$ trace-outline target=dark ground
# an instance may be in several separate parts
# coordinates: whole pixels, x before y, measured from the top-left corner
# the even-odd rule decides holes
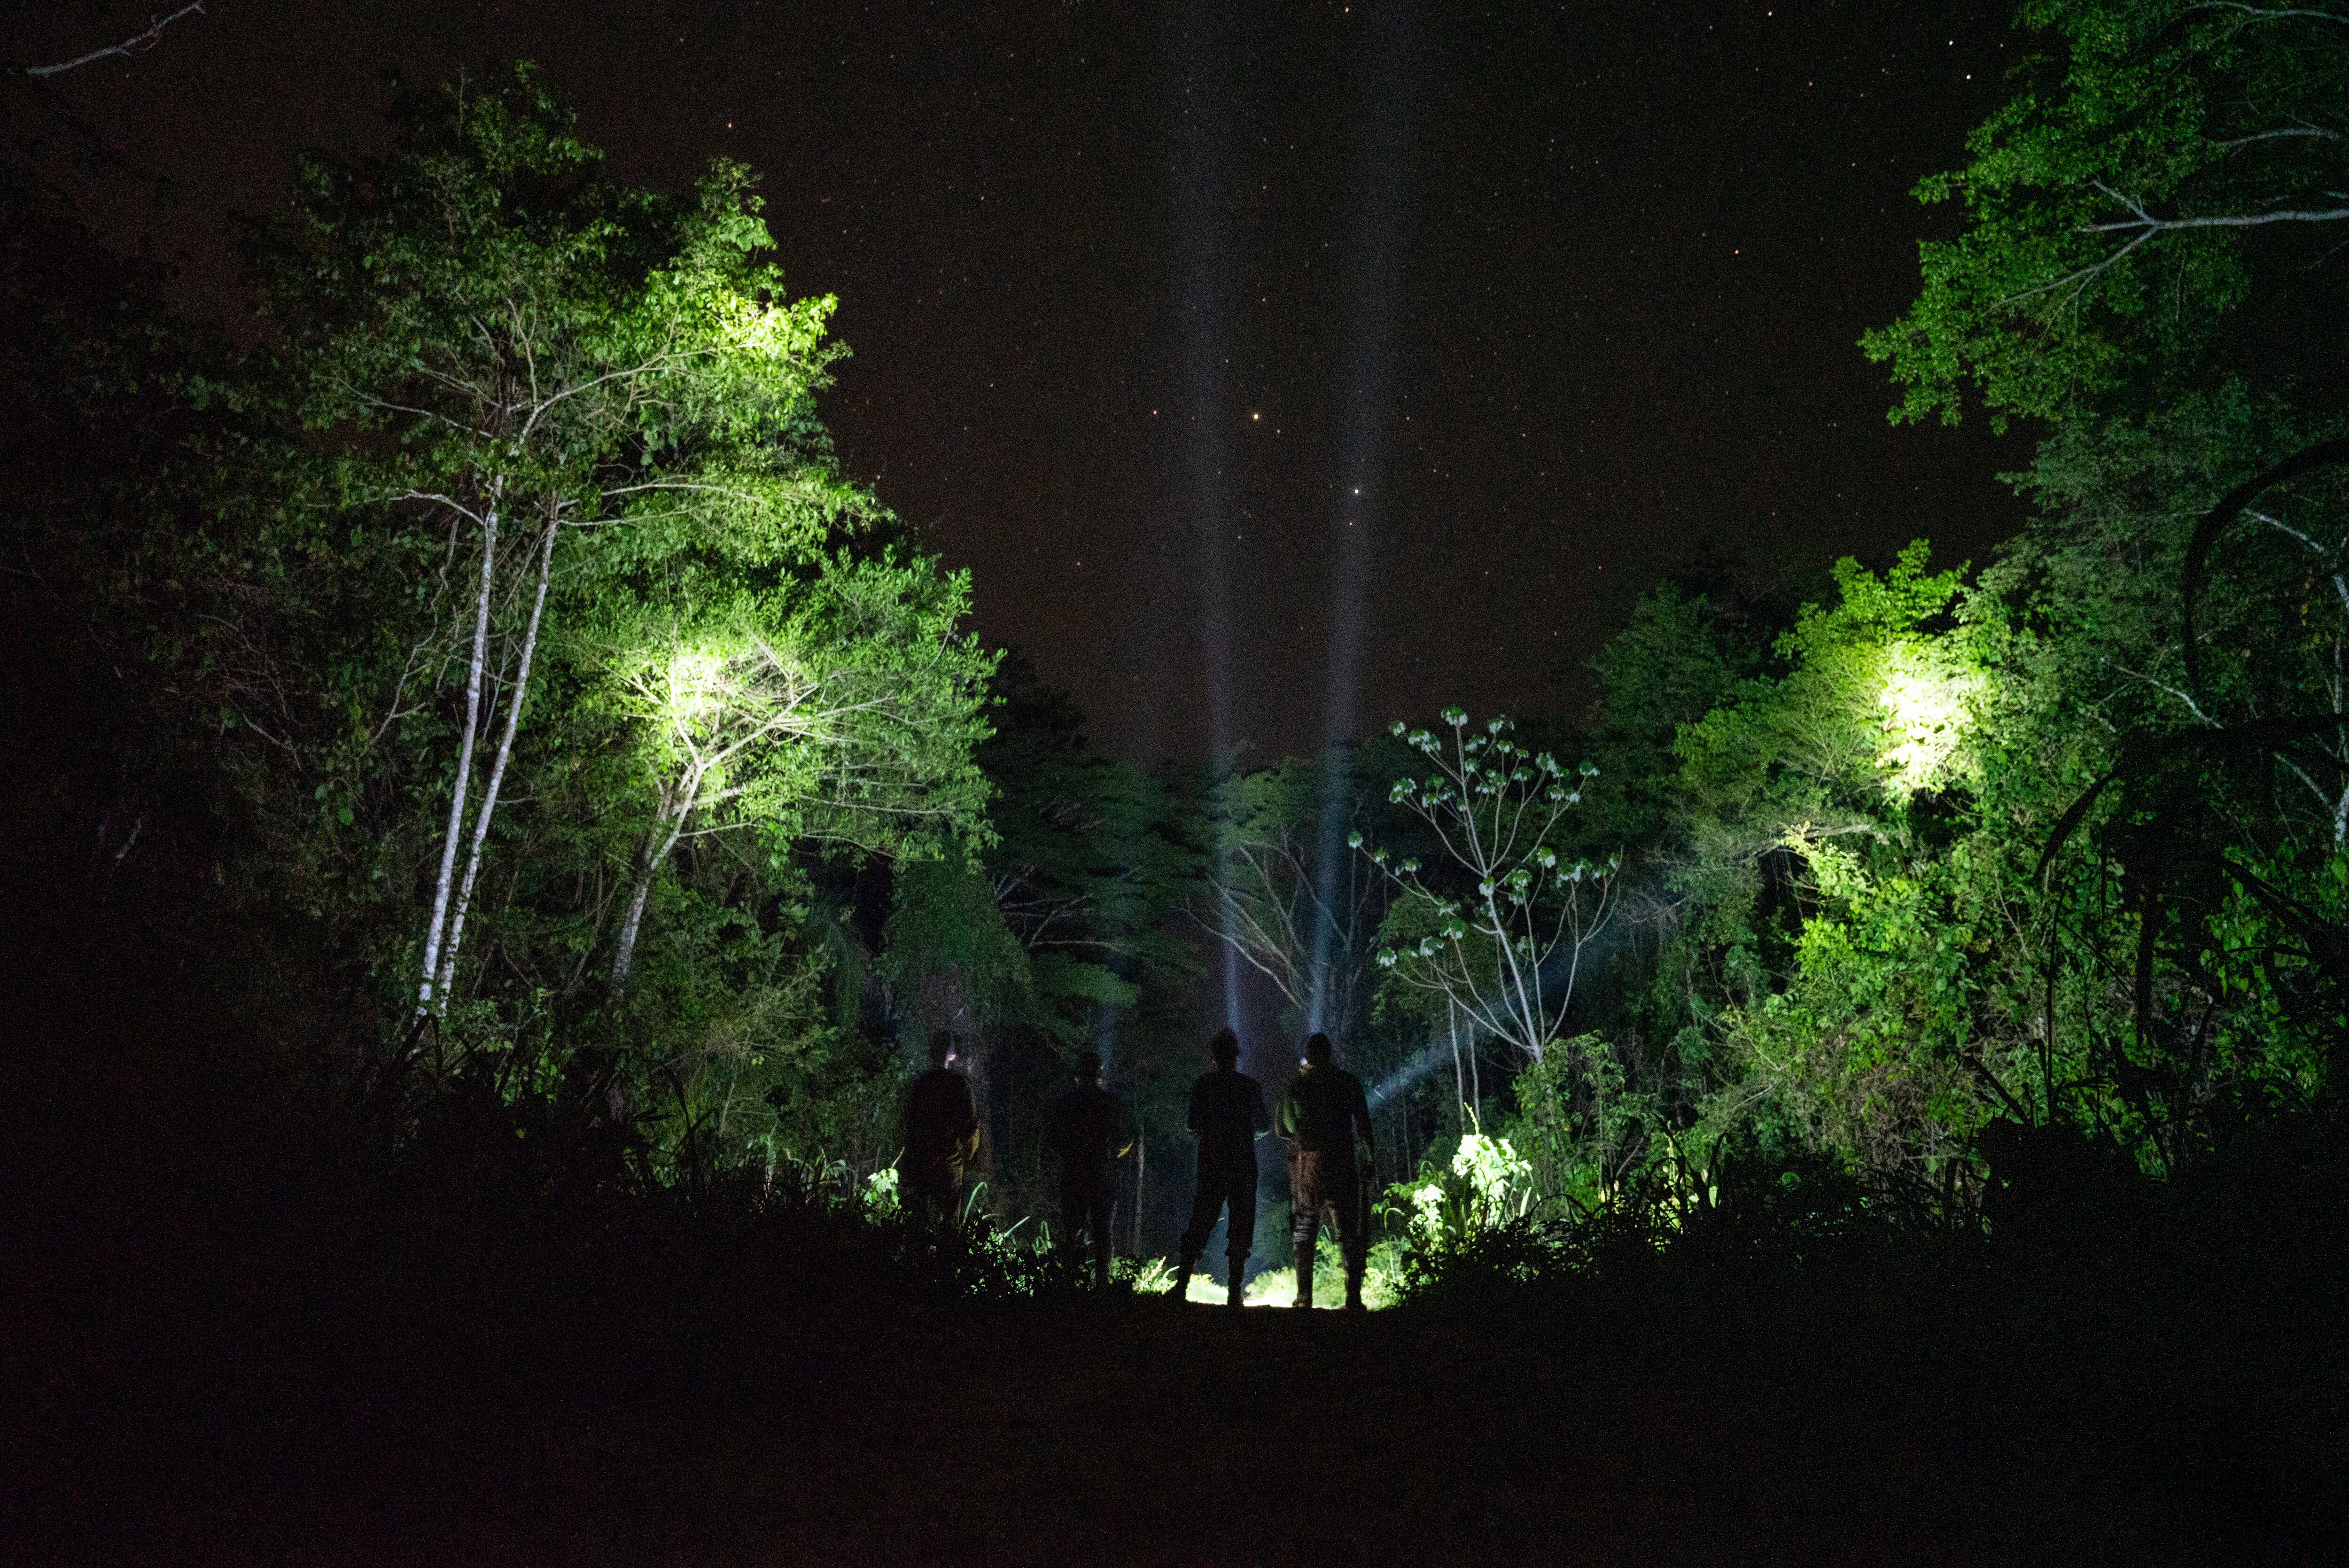
[[[309,1367],[246,1363],[188,1402],[102,1399],[53,1385],[25,1474],[28,1557],[93,1562],[368,1563],[1359,1563],[1484,1561],[1518,1553],[1578,1563],[2332,1562],[2304,1499],[2240,1491],[2221,1450],[2257,1435],[2192,1417],[2141,1427],[2138,1411],[2064,1408],[1981,1361],[1905,1351],[1901,1374],[1864,1346],[1847,1367],[1709,1367],[1553,1319],[1486,1328],[1402,1312],[1361,1318],[1126,1304],[1109,1308],[750,1314],[762,1332],[693,1376],[642,1360],[612,1365],[605,1386],[521,1391],[469,1377],[460,1359],[352,1387]]]
[[[1520,1558],[1573,1563],[2313,1563],[2343,1561],[2344,1247],[2332,1182],[2338,1128],[2202,1195],[2192,1213],[2114,1212],[2069,1243],[1917,1256],[1827,1249],[1807,1263],[1669,1270],[1556,1292],[1457,1296],[1365,1316],[1199,1307],[1123,1295],[973,1303],[922,1287],[836,1225],[711,1199],[543,1202],[507,1167],[446,1153],[401,1177],[364,1176],[329,1122],[234,1070],[234,1026],[124,974],[120,952],[54,907],[9,936],[0,1185],[7,1199],[0,1369],[6,1408],[0,1561],[129,1563],[1430,1563]]]

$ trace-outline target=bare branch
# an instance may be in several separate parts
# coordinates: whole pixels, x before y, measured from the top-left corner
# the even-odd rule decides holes
[[[2291,209],[2259,214],[2170,219],[2154,219],[2131,203],[2127,203],[2138,215],[2126,222],[2083,226],[2080,233],[2134,232],[2144,234],[2202,228],[2247,228],[2278,222],[2324,222],[2349,218],[2349,207],[2328,209]]]
[[[2300,542],[2311,551],[2329,558],[2338,551],[2328,551],[2310,535],[2269,514],[2247,509],[2243,515],[2271,527]]]
[[[2240,0],[2202,0],[2199,4],[2189,5],[2187,10],[2215,9],[2235,11],[2254,21],[2278,20],[2296,18],[2314,19],[2349,24],[2349,15],[2321,9],[2304,8],[2266,8],[2247,4]]]
[[[98,48],[71,60],[51,65],[13,67],[14,73],[38,79],[48,78],[109,57],[135,57],[157,46],[164,30],[173,23],[191,14],[205,14],[204,0],[191,0],[175,11],[153,17],[148,29],[119,44]]]
[[[2296,128],[2266,131],[2215,143],[2220,149],[2231,149],[2270,139],[2295,138],[2311,138],[2327,139],[2341,139],[2339,131],[2311,126],[2304,126]]]
[[[2075,282],[2081,286],[2074,291],[2074,297],[2096,275],[2115,265],[2152,235],[2150,231],[2138,234],[2112,253],[2091,264],[2049,283],[2009,295],[1994,303],[1992,308],[1999,308],[2057,290]]]
[[[2139,681],[2176,699],[2190,711],[2195,718],[2206,727],[2216,728],[2220,727],[2217,720],[2207,714],[2190,694],[2157,677],[2130,669],[2116,661],[2106,659],[2105,663],[2110,667],[2129,677]]]

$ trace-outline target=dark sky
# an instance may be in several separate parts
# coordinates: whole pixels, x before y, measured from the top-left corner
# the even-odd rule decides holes
[[[626,179],[678,188],[719,153],[759,167],[791,289],[837,294],[836,333],[854,348],[828,405],[843,462],[976,578],[978,634],[1022,648],[1087,711],[1097,745],[1143,762],[1243,740],[1261,758],[1448,703],[1524,712],[1583,701],[1576,671],[1632,593],[1708,541],[1787,571],[1889,552],[1917,534],[1978,562],[2021,515],[1994,474],[2028,456],[1981,428],[1889,428],[1887,383],[1853,344],[1914,294],[1917,239],[1936,221],[1905,194],[1921,174],[1954,165],[2023,46],[2001,5],[1591,3],[1485,10],[1463,5],[840,6],[766,3],[451,5],[391,0],[212,0],[147,54],[57,77],[55,98],[119,160],[68,177],[182,266],[190,296],[231,312],[222,217],[279,199],[293,147],[378,150],[392,74],[436,79],[518,56],[536,59]],[[0,58],[58,60],[143,27],[153,1],[88,0],[0,24]],[[20,87],[6,124],[56,170],[78,166],[61,118],[26,112]]]

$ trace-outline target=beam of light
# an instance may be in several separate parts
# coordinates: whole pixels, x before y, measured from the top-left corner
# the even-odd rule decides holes
[[[1118,1028],[1118,1009],[1115,1001],[1105,999],[1097,1004],[1092,1047],[1101,1057],[1106,1073],[1114,1073]]]
[[[1211,753],[1221,765],[1235,750],[1230,696],[1230,601],[1224,546],[1233,509],[1224,480],[1230,465],[1226,429],[1235,411],[1222,372],[1229,345],[1227,301],[1236,268],[1221,201],[1226,172],[1225,110],[1231,99],[1219,73],[1209,7],[1193,5],[1173,40],[1177,95],[1174,127],[1176,207],[1181,253],[1179,312],[1185,402],[1179,431],[1185,443],[1185,499],[1196,551],[1195,573],[1200,588],[1199,620]],[[1228,939],[1217,943],[1227,1026],[1240,1026],[1240,981],[1238,947]],[[1231,919],[1227,906],[1221,920],[1227,938]]]
[[[1315,874],[1319,898],[1320,917],[1315,921],[1307,1026],[1308,1034],[1323,1031],[1330,1010],[1330,982],[1340,912],[1350,907],[1350,877],[1359,869],[1350,863],[1350,853],[1344,842],[1350,814],[1355,758],[1350,746],[1332,745],[1323,749],[1319,830]],[[1338,675],[1339,666],[1333,659],[1333,686],[1341,681],[1350,689],[1352,674]],[[1350,715],[1351,694],[1349,688],[1346,707]]]
[[[1350,365],[1345,418],[1347,448],[1339,496],[1328,653],[1329,696],[1316,876],[1325,911],[1338,912],[1350,852],[1345,846],[1353,784],[1351,757],[1339,748],[1351,740],[1355,727],[1373,528],[1381,490],[1383,427],[1392,378],[1392,341],[1410,210],[1410,96],[1413,39],[1404,8],[1381,6],[1365,19],[1374,35],[1361,72],[1365,123],[1356,170]],[[1320,1029],[1328,1008],[1335,922],[1317,922],[1309,1012],[1309,1028]]]
[[[1417,1083],[1441,1068],[1451,1066],[1454,1059],[1453,1042],[1447,1035],[1439,1034],[1433,1037],[1423,1048],[1382,1078],[1367,1095],[1370,1103],[1375,1108],[1407,1091]],[[1464,1052],[1474,1047],[1464,1040],[1459,1048]]]
[[[1425,1047],[1368,1089],[1367,1097],[1373,1109],[1404,1093],[1426,1077],[1454,1062],[1455,1043],[1447,1030],[1436,1030]],[[1578,963],[1587,981],[1604,975],[1619,951],[1631,940],[1630,923],[1617,922],[1585,948]],[[1456,1044],[1457,1059],[1465,1063],[1492,1036],[1490,1032],[1463,1019]],[[1546,988],[1562,985],[1574,960],[1569,954],[1553,952],[1538,972],[1537,982]],[[1652,880],[1646,896],[1661,901],[1667,892],[1661,878]]]

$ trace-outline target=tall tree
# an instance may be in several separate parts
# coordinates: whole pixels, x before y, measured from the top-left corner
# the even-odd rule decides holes
[[[1375,865],[1351,853],[1324,853],[1330,833],[1390,836],[1393,825],[1382,820],[1384,781],[1373,778],[1378,764],[1355,747],[1340,745],[1312,758],[1228,777],[1216,789],[1216,851],[1197,913],[1202,924],[1274,984],[1301,1028],[1316,1029],[1351,1045],[1368,1020],[1378,934],[1391,889]]]
[[[2085,986],[2069,1027],[2098,1043],[2082,1075],[2083,1109],[2105,1089],[2158,1163],[2176,1164],[2211,1134],[2213,1108],[2304,1093],[2308,1042],[2343,1037],[2343,995],[2321,984],[2349,936],[2335,867],[2349,840],[2349,728],[2343,726],[2341,650],[2349,633],[2341,476],[2349,457],[2338,364],[2326,330],[2347,304],[2329,256],[2349,211],[2349,15],[2335,8],[2155,0],[2039,0],[2022,15],[2053,46],[2013,98],[1975,134],[1969,167],[1920,185],[1923,199],[1964,198],[1964,230],[1923,248],[1924,290],[1906,317],[1864,341],[1907,387],[1896,418],[1954,417],[1970,388],[1995,416],[2027,415],[2054,427],[2027,482],[2046,513],[1985,578],[1975,618],[2000,632],[2004,758],[1984,779],[1992,798],[2045,836],[2044,1064],[2053,1115],[2064,975]],[[2253,995],[2282,1010],[2254,1025]],[[2127,997],[2125,1026],[2109,1021],[2110,998]]]
[[[171,867],[173,913],[234,938],[212,944],[222,984],[309,1008],[285,1038],[352,1075],[400,1125],[452,1079],[572,1119],[626,1121],[662,1170],[771,1156],[776,1138],[873,1157],[893,1070],[854,994],[864,954],[843,912],[846,861],[984,841],[987,784],[972,762],[991,658],[959,628],[970,592],[833,467],[814,402],[837,348],[823,336],[831,301],[786,298],[747,172],[720,163],[681,201],[617,185],[527,69],[438,96],[404,95],[390,151],[364,164],[305,160],[295,201],[249,237],[263,331],[249,353],[156,335],[41,331],[43,362],[88,366],[88,428],[127,442],[119,492],[10,509],[11,538],[140,702],[93,745],[124,808],[98,820],[131,864]],[[622,971],[625,1007],[597,979]]]
[[[420,608],[385,722],[431,720],[414,692],[437,689],[452,662],[465,672],[447,750],[445,799],[416,965],[418,1009],[445,1005],[470,899],[524,712],[554,579],[581,550],[636,561],[736,535],[777,557],[805,555],[874,511],[826,462],[811,403],[838,350],[822,339],[831,299],[785,300],[747,170],[720,162],[684,209],[605,179],[598,154],[525,67],[495,84],[403,99],[404,130],[388,158],[352,166],[305,157],[290,209],[254,237],[249,252],[264,293],[265,348],[305,425],[330,436],[316,484],[319,525],[338,513],[372,536],[366,546],[409,560]],[[491,732],[498,737],[484,780],[477,757]],[[461,598],[441,593],[460,562]]]

